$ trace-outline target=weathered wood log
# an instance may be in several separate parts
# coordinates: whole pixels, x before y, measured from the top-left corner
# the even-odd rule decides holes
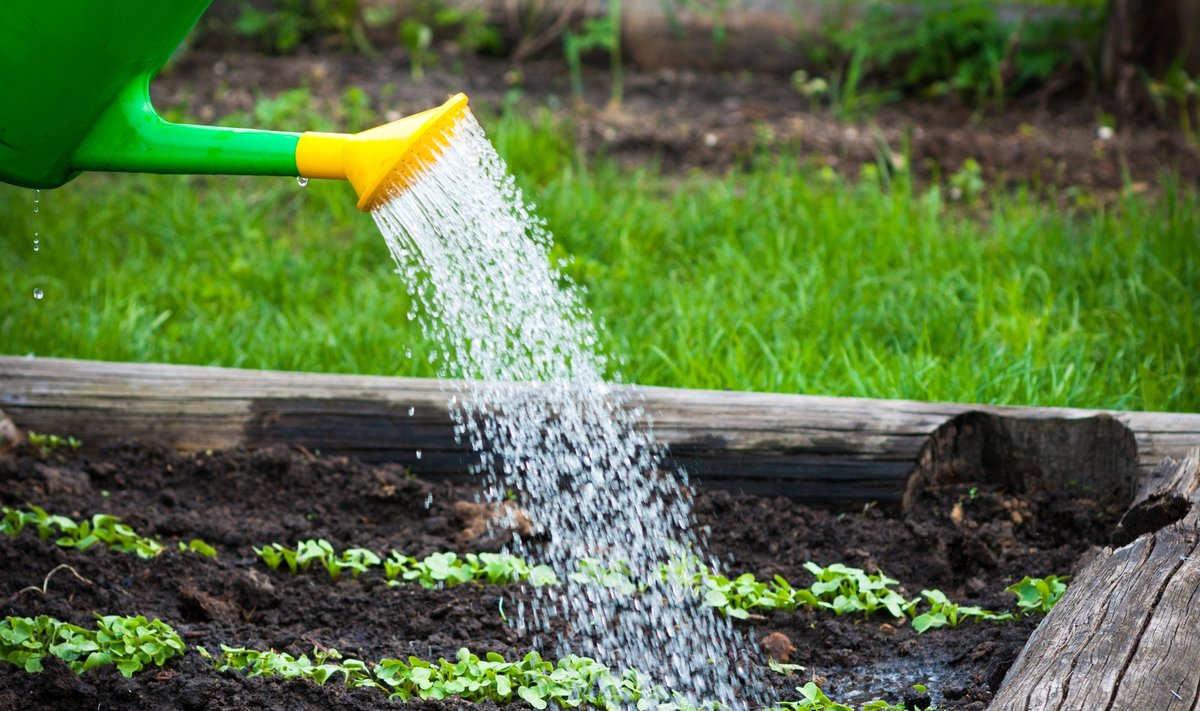
[[[1166,460],[1151,475],[1117,530],[1117,541],[1132,541],[1118,548],[1107,548],[1095,556],[1071,583],[1064,597],[1041,623],[1008,673],[990,707],[991,711],[1028,710],[1122,709],[1186,710],[1200,708],[1200,639],[1195,632],[1200,628],[1200,462],[1196,450],[1182,461]]]
[[[1138,471],[1167,455],[1179,456],[1200,443],[1200,415],[1001,407],[645,387],[637,391],[658,440],[668,445],[673,459],[703,485],[800,498],[812,503],[865,502],[900,504],[927,483],[963,478],[990,479],[1013,488],[1076,486],[1081,491],[1127,503]],[[154,364],[133,364],[0,356],[0,406],[21,429],[74,435],[95,448],[121,439],[153,439],[183,450],[281,444],[372,461],[397,461],[424,475],[463,477],[476,458],[466,445],[455,441],[447,404],[454,387],[423,379],[278,372]]]

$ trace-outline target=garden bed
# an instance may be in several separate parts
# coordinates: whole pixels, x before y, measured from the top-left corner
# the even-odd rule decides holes
[[[161,618],[180,632],[188,652],[126,680],[110,666],[78,676],[50,658],[40,675],[0,663],[0,708],[271,709],[394,708],[379,691],[219,673],[195,651],[197,644],[216,651],[222,644],[311,654],[314,647],[337,649],[348,656],[371,661],[384,657],[452,658],[460,647],[518,658],[536,647],[535,637],[503,619],[534,593],[526,584],[458,586],[431,590],[412,583],[390,588],[377,573],[331,582],[324,573],[271,572],[255,555],[254,547],[324,538],[338,548],[396,549],[418,557],[441,551],[475,552],[499,549],[505,536],[483,532],[468,510],[478,494],[473,482],[425,481],[396,464],[372,464],[285,447],[181,454],[154,444],[121,444],[82,454],[63,447],[46,454],[29,444],[0,455],[0,504],[17,508],[31,504],[80,520],[99,512],[117,515],[142,535],[161,539],[168,547],[149,560],[95,546],[83,551],[60,547],[31,533],[0,537],[0,615],[48,616],[81,625],[92,624],[94,612]],[[697,498],[698,523],[707,533],[711,550],[729,575],[750,572],[762,581],[778,574],[800,588],[813,582],[803,563],[842,563],[895,577],[907,598],[934,587],[960,603],[1013,611],[1013,596],[1003,589],[1026,575],[1072,574],[1085,551],[1106,540],[1122,508],[1052,490],[1023,494],[987,485],[959,484],[925,486],[902,515],[859,504],[847,510],[808,507],[793,500],[702,489]],[[983,709],[1037,622],[1037,616],[1000,623],[972,623],[917,634],[905,617],[844,615],[803,607],[794,612],[771,612],[736,624],[751,641],[779,631],[796,647],[789,660],[806,668],[783,677],[759,662],[754,674],[775,689],[775,698],[798,698],[794,688],[816,678],[829,696],[856,705],[877,697],[898,700],[914,683],[927,684],[940,709]],[[197,537],[213,545],[219,553],[212,559],[174,547]],[[420,702],[424,708],[465,707],[465,702]]]

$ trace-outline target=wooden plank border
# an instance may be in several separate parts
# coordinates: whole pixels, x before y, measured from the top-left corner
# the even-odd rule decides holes
[[[1054,408],[1028,408],[643,387],[636,390],[657,437],[700,484],[736,488],[755,493],[790,495],[813,503],[876,502],[896,505],[923,482],[950,476],[971,465],[1023,485],[1040,478],[1071,483],[1084,471],[1106,489],[1126,488],[1125,500],[1132,496],[1136,478],[1166,456],[1181,458],[1200,443],[1200,414],[1120,412]],[[20,428],[74,435],[93,447],[124,439],[154,439],[184,451],[281,444],[372,461],[397,461],[424,475],[463,476],[474,457],[466,446],[455,441],[446,403],[454,390],[436,380],[0,356],[0,407]]]

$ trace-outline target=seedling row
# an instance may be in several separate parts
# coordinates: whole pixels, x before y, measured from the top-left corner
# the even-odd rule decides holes
[[[563,708],[594,707],[612,711],[633,706],[640,710],[685,711],[715,708],[710,704],[697,705],[658,685],[636,670],[615,671],[591,658],[569,655],[551,663],[535,651],[513,662],[494,652],[481,657],[464,648],[459,650],[454,661],[384,658],[373,664],[344,656],[335,649],[314,648],[312,656],[223,645],[215,655],[202,646],[194,648],[218,672],[242,673],[247,676],[305,680],[321,685],[337,680],[349,687],[375,689],[391,700],[438,700],[455,697],[464,701],[508,703],[523,700],[539,711],[553,705]],[[159,667],[187,650],[179,633],[159,619],[97,615],[95,629],[88,629],[48,617],[7,617],[0,621],[0,659],[32,673],[41,673],[45,657],[61,658],[77,675],[111,664],[127,679],[151,665]],[[767,711],[854,711],[851,707],[835,703],[811,682],[797,689],[800,699],[776,703]],[[863,705],[862,711],[905,711],[905,707],[879,700]]]
[[[710,570],[662,566],[662,579],[676,579],[680,570],[691,571],[693,587],[703,604],[735,619],[747,619],[756,611],[792,611],[805,606],[840,614],[859,613],[867,617],[884,611],[897,619],[911,617],[914,630],[920,633],[939,627],[955,627],[966,621],[1006,622],[1020,614],[1047,613],[1067,589],[1063,577],[1025,578],[1005,590],[1017,595],[1017,612],[1000,612],[955,603],[939,590],[923,589],[918,597],[906,598],[893,587],[900,583],[881,572],[873,574],[837,562],[825,568],[810,561],[803,567],[816,578],[808,588],[797,588],[781,576],[762,582],[749,573],[730,578]],[[415,583],[430,589],[467,583],[498,585],[526,582],[535,586],[560,585],[557,575],[546,565],[534,565],[507,553],[472,553],[438,552],[420,559],[393,550],[385,557],[363,547],[337,550],[325,539],[312,539],[290,548],[278,543],[253,548],[256,555],[272,572],[283,568],[295,575],[322,568],[333,582],[348,572],[352,579],[376,569],[382,572],[388,586]],[[53,538],[56,545],[84,550],[99,542],[116,551],[151,558],[165,550],[161,542],[141,536],[113,515],[97,514],[84,523],[31,506],[26,510],[1,508],[0,531],[14,537],[29,527],[43,540]],[[569,576],[576,582],[618,588],[634,594],[639,588],[620,564],[610,565],[585,558]],[[215,549],[199,539],[179,543],[179,548],[209,557],[217,555]]]

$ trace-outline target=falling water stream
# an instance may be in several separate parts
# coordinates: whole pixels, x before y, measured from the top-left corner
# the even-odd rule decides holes
[[[524,198],[475,119],[468,113],[455,124],[435,161],[406,190],[394,194],[372,213],[418,308],[415,318],[440,350],[431,356],[440,376],[453,382],[449,408],[458,433],[480,456],[480,471],[489,499],[497,503],[514,490],[545,538],[535,551],[565,585],[540,588],[529,609],[518,609],[515,624],[526,627],[554,652],[590,655],[614,668],[634,668],[696,703],[717,702],[732,708],[758,707],[763,699],[746,674],[747,645],[724,618],[699,605],[692,578],[707,569],[701,542],[693,531],[690,491],[685,473],[668,465],[664,447],[655,441],[634,395],[605,381],[607,362],[598,347],[597,331],[575,285],[556,269],[550,256],[552,237]],[[571,578],[585,558],[603,569],[622,569],[637,588],[589,584]],[[552,632],[565,626],[571,634]]]

